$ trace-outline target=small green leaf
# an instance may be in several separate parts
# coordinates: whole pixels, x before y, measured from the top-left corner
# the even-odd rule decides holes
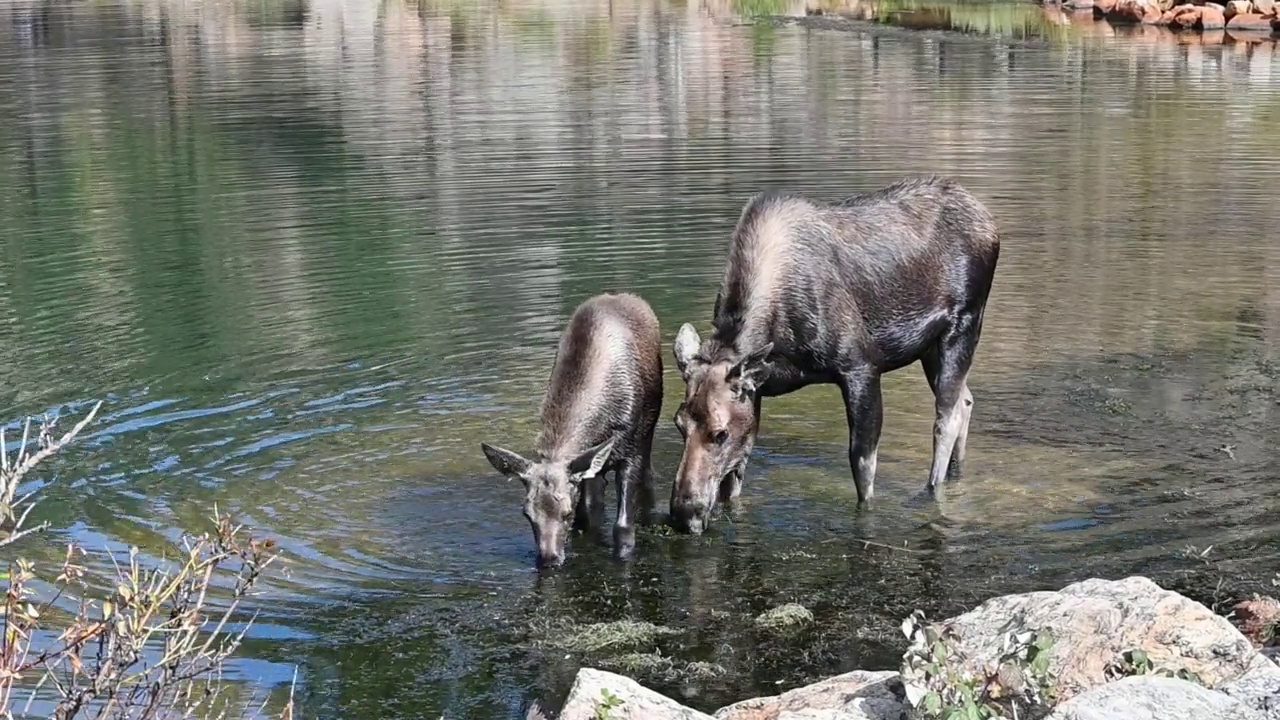
[[[945,663],[947,656],[947,650],[945,645],[941,642],[934,642],[932,649],[932,655],[934,660],[939,663]]]
[[[940,695],[935,691],[930,691],[923,699],[923,706],[925,711],[931,716],[936,715],[941,711],[942,705],[942,700]]]

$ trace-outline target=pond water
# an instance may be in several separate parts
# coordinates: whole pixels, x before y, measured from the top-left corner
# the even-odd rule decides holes
[[[84,542],[98,566],[131,543],[154,555],[185,531],[200,531],[214,503],[282,542],[289,572],[265,587],[259,620],[228,676],[281,704],[295,675],[301,718],[517,718],[533,697],[559,701],[580,665],[629,662],[643,682],[703,710],[856,667],[894,667],[904,644],[896,627],[913,608],[948,614],[996,594],[1141,571],[1213,602],[1218,576],[1240,589],[1265,584],[1280,561],[1280,132],[1275,46],[1151,41],[1109,32],[1064,30],[1033,5],[909,6],[899,17],[943,16],[921,33],[892,20],[839,27],[739,21],[740,3],[645,0],[458,2],[6,2],[0,14],[0,414],[12,429],[28,413],[80,414],[102,399],[101,418],[55,466],[41,511],[59,530],[23,546],[25,554],[54,558],[60,540]],[[497,478],[478,449],[481,439],[528,451],[559,331],[575,305],[597,291],[634,290],[654,304],[667,342],[666,401],[654,456],[663,506],[681,448],[670,418],[683,391],[668,346],[682,321],[707,329],[727,236],[745,199],[766,186],[837,198],[927,171],[954,175],[990,206],[1002,225],[1003,253],[971,382],[976,399],[966,475],[932,502],[919,500],[930,453],[931,396],[917,365],[887,377],[876,507],[857,511],[838,391],[815,387],[768,403],[740,512],[696,538],[642,531],[636,561],[622,564],[584,538],[560,571],[538,575],[518,484]],[[628,648],[589,653],[556,645],[575,625],[624,619],[656,623],[671,631]],[[788,601],[813,609],[814,626],[784,637],[754,627],[754,615]],[[1187,561],[1184,550],[1212,546],[1208,561]]]

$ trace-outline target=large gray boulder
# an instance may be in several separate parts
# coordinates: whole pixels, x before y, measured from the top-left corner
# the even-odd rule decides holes
[[[1095,579],[1074,583],[1056,592],[1037,592],[996,597],[961,615],[933,625],[938,632],[947,627],[959,637],[954,642],[959,666],[973,677],[981,677],[999,665],[1007,634],[1049,630],[1057,642],[1048,652],[1050,673],[1054,675],[1058,703],[1117,677],[1112,666],[1120,661],[1126,651],[1143,650],[1156,670],[1190,671],[1208,688],[1221,687],[1270,664],[1232,624],[1199,603],[1162,588],[1147,578],[1137,576],[1115,581]]]
[[[906,720],[908,710],[898,673],[891,671],[853,671],[774,696],[760,697],[742,701],[720,709],[715,716],[716,720]]]
[[[1225,693],[1239,700],[1245,705],[1258,712],[1267,720],[1280,720],[1280,666],[1269,660],[1220,688]]]
[[[1045,720],[1264,720],[1263,716],[1227,694],[1209,689],[1184,680],[1167,677],[1146,675],[1129,677],[1085,691],[1058,705]]]
[[[591,668],[581,668],[578,673],[560,714],[560,720],[597,720],[597,709],[608,708],[606,716],[612,720],[714,720],[711,716],[686,707],[623,676]]]

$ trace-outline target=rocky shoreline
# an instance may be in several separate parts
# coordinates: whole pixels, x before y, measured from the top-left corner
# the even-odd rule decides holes
[[[1262,598],[1238,604],[1235,613],[1249,636],[1201,604],[1139,576],[1116,580],[1089,579],[1053,592],[1035,592],[992,598],[967,613],[939,622],[928,622],[917,613],[902,623],[910,645],[898,670],[849,672],[777,695],[743,700],[709,714],[684,706],[626,677],[593,668],[581,668],[558,716],[560,720],[1002,720],[1280,720],[1280,666],[1269,656],[1280,642],[1280,603]]]
[[[1187,2],[1180,0],[1044,0],[1045,7],[1057,7],[1075,13],[1091,13],[1097,19],[1104,19],[1113,25],[1124,24],[1136,24],[1167,27],[1175,30],[1230,33],[1235,39],[1267,40],[1280,32],[1280,14],[1276,0],[1229,0],[1224,4],[1202,0]]]

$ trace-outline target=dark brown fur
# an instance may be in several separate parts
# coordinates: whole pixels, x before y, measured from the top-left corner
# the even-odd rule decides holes
[[[879,376],[920,360],[936,396],[935,457],[929,484],[934,487],[950,462],[958,468],[963,459],[972,399],[966,381],[998,259],[999,241],[995,222],[984,206],[958,184],[942,177],[909,178],[882,189],[831,204],[780,194],[757,194],[746,206],[732,236],[721,290],[715,301],[712,335],[704,342],[688,323],[677,334],[674,352],[687,389],[675,422],[687,440],[672,492],[672,517],[677,525],[699,533],[717,502],[736,498],[758,428],[761,400],[814,384],[837,384],[843,392],[850,435],[850,462],[861,501],[871,499],[882,416]]]
[[[603,524],[603,474],[613,469],[618,487],[618,519],[614,529],[616,553],[627,557],[634,548],[634,523],[639,513],[641,522],[648,522],[653,502],[653,482],[650,460],[653,434],[661,409],[663,391],[660,329],[656,317],[646,301],[632,294],[604,294],[585,300],[575,311],[562,335],[541,410],[541,430],[536,443],[537,461],[529,461],[514,452],[482,443],[483,452],[498,472],[520,478],[527,487],[525,513],[532,526],[540,565],[557,565],[563,562],[565,543],[571,523],[580,530],[599,529]]]

